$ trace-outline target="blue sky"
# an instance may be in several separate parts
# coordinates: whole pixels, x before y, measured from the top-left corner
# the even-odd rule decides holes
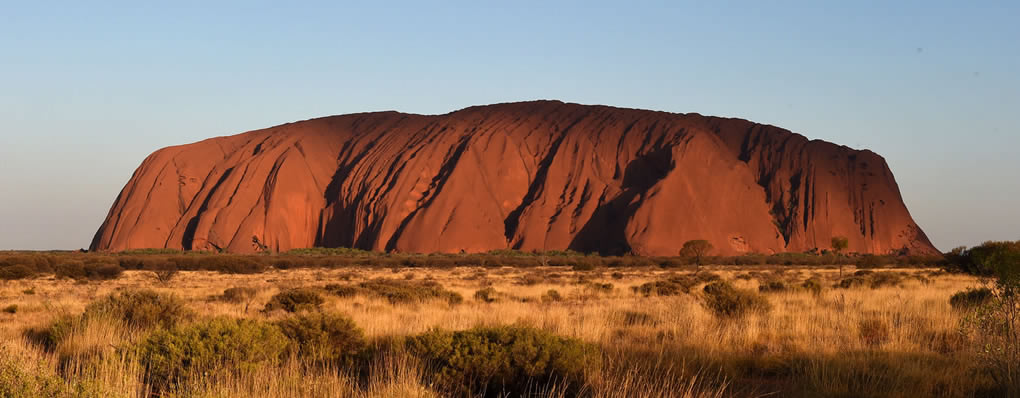
[[[942,250],[992,239],[1020,239],[1020,23],[1020,3],[1014,2],[752,2],[515,2],[498,6],[493,2],[373,2],[369,5],[307,2],[298,7],[275,2],[178,2],[155,6],[137,2],[0,3],[0,249],[86,248],[117,194],[144,157],[158,148],[320,116],[389,109],[418,113],[442,113],[472,105],[523,100],[546,99],[735,117],[777,125],[811,137],[875,151],[887,158],[914,218]]]

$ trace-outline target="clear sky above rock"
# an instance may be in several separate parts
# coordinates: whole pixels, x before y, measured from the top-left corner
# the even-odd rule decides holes
[[[735,117],[781,126],[803,135],[877,152],[887,158],[913,217],[942,250],[992,239],[1020,239],[1020,28],[1020,2],[848,2],[840,6],[823,2],[737,3],[681,2],[518,2],[501,6],[445,1],[442,6],[400,2],[347,5],[330,2],[292,6],[277,2],[175,2],[159,5],[124,2],[5,5],[0,15],[0,249],[69,249],[87,246],[121,188],[144,157],[158,148],[319,116],[381,110],[439,114],[476,104],[543,99]]]

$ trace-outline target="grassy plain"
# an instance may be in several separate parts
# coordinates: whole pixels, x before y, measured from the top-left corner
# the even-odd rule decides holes
[[[470,395],[500,396],[499,387],[465,393],[436,377],[439,365],[400,348],[403,341],[437,329],[456,331],[505,325],[531,328],[583,342],[593,352],[582,366],[576,387],[554,382],[527,387],[532,396],[649,397],[952,397],[1003,396],[1002,387],[981,359],[981,348],[965,326],[972,313],[949,306],[952,294],[983,284],[975,277],[927,268],[858,270],[829,267],[771,266],[720,266],[663,268],[658,266],[593,267],[544,266],[536,267],[463,266],[442,268],[394,267],[299,268],[244,274],[182,270],[161,283],[154,271],[127,270],[114,279],[95,281],[42,275],[0,283],[0,321],[0,385],[0,396],[269,396],[432,397]],[[261,311],[279,292],[308,287],[325,300],[311,311],[348,316],[361,331],[371,354],[361,356],[360,365],[316,365],[290,354],[278,361],[238,367],[227,373],[187,378],[171,388],[153,388],[146,364],[134,348],[149,338],[153,330],[102,319],[87,322],[51,345],[36,335],[62,319],[82,314],[89,304],[121,292],[147,289],[176,297],[193,316],[179,322],[184,326],[218,318],[247,319],[270,324],[295,316],[284,311]],[[424,283],[457,293],[463,301],[435,298],[393,300],[358,287],[339,294],[336,286],[357,287],[361,283],[384,280]],[[712,310],[703,287],[717,278],[745,293],[763,298],[768,304],[733,316]],[[251,288],[252,296],[233,301],[220,299],[227,288]],[[656,282],[681,286],[680,291],[646,289]]]

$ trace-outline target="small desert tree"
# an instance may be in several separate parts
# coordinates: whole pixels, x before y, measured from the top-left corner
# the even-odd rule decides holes
[[[842,254],[843,250],[847,250],[849,243],[848,238],[844,236],[834,236],[831,240],[831,246],[837,257]],[[840,279],[843,275],[843,261],[837,258],[839,265]]]
[[[684,243],[680,251],[681,256],[694,259],[695,263],[699,268],[702,264],[704,256],[705,258],[712,251],[713,247],[711,243],[706,240],[691,240]]]
[[[969,251],[985,255],[977,260],[980,264],[980,269],[987,270],[995,278],[991,302],[977,308],[976,312],[969,317],[969,327],[976,332],[979,345],[979,355],[994,371],[993,375],[997,382],[1004,387],[1009,396],[1020,396],[1020,369],[1017,365],[1020,361],[1020,241],[1016,242],[988,242]]]

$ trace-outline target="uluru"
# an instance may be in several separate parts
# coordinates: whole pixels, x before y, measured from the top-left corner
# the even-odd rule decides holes
[[[420,252],[481,252],[500,249],[537,250],[571,250],[607,254],[676,255],[686,240],[707,239],[722,254],[799,252],[828,248],[832,237],[847,236],[850,251],[862,253],[938,253],[904,205],[897,183],[885,160],[875,153],[808,138],[781,128],[738,119],[546,101],[536,101],[471,107],[441,115],[421,115],[392,112],[360,113],[314,119],[158,150],[145,159],[122,190],[92,241],[91,250],[110,251],[145,248],[247,252],[315,247],[349,247],[379,251]]]

